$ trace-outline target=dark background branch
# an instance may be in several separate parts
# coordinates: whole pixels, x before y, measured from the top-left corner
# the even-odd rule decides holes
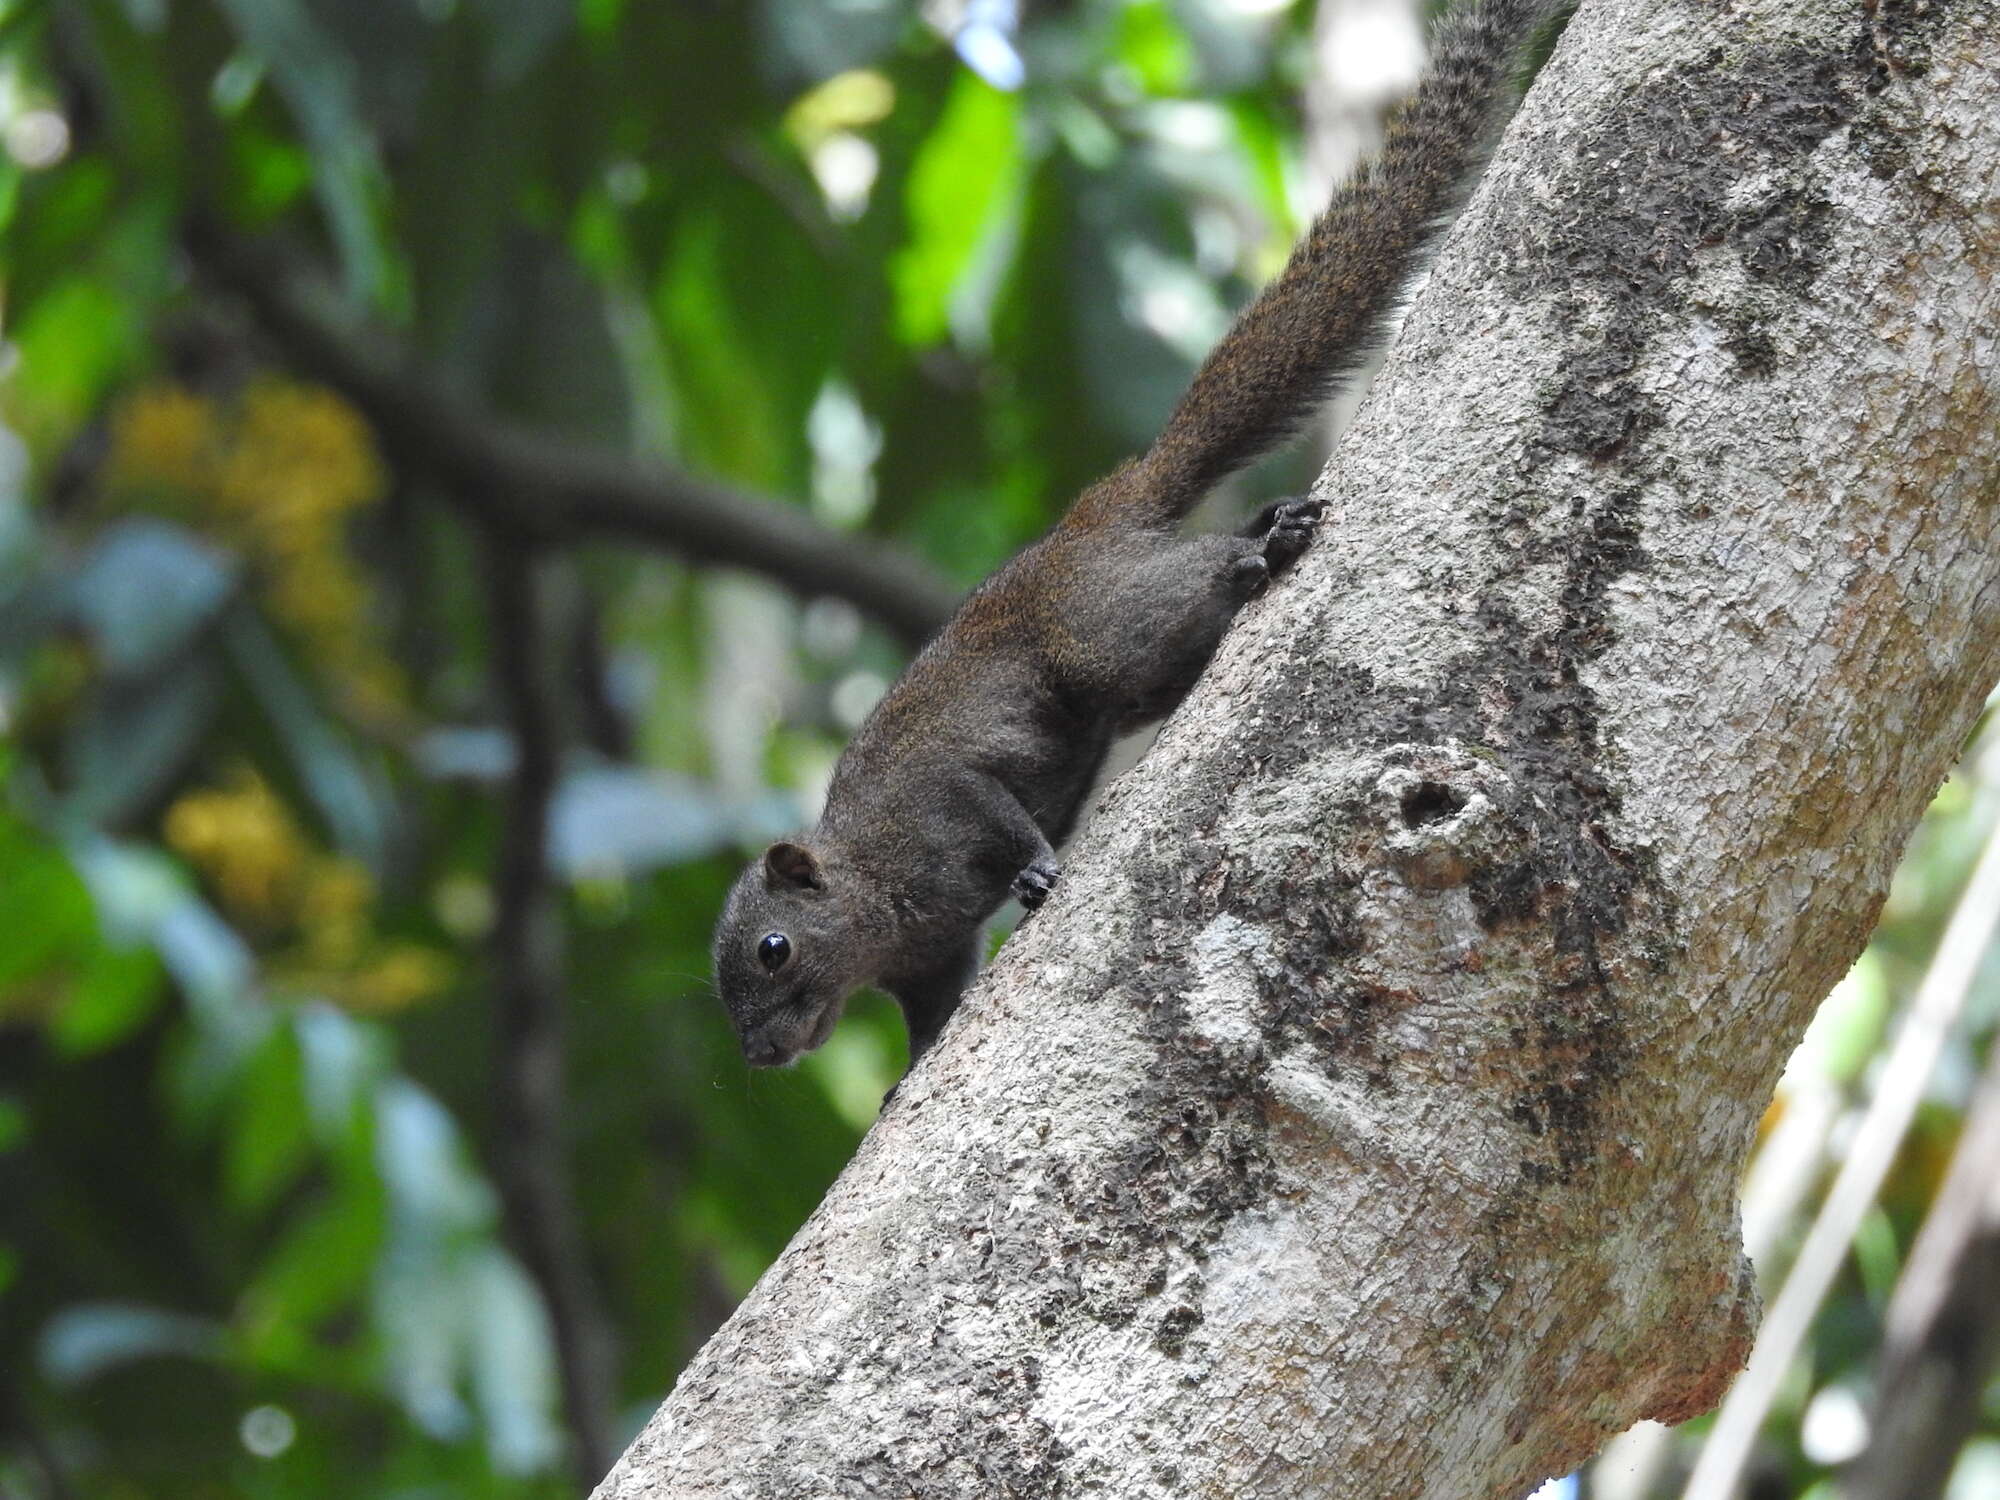
[[[377,332],[362,328],[338,306],[334,293],[269,246],[251,246],[198,227],[188,237],[197,264],[212,282],[244,298],[260,326],[298,370],[340,391],[364,413],[395,463],[438,479],[457,506],[529,537],[549,541],[596,537],[628,540],[680,553],[691,560],[758,571],[807,596],[828,595],[851,602],[915,645],[933,632],[953,608],[958,592],[926,564],[876,540],[829,530],[798,509],[709,481],[578,443],[529,432],[493,417],[417,370]]]
[[[497,1171],[510,1237],[541,1292],[552,1326],[577,1476],[586,1488],[597,1482],[615,1455],[611,1437],[610,1333],[590,1268],[570,1174],[565,1133],[564,963],[562,926],[546,861],[549,809],[559,769],[559,734],[546,686],[548,642],[534,550],[520,538],[490,530],[485,540],[495,682],[516,748],[496,880],[495,930],[492,950],[496,1029]]]

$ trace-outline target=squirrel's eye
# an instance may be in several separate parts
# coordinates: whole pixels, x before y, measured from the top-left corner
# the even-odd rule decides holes
[[[774,973],[785,965],[792,953],[791,941],[784,934],[774,932],[763,936],[758,945],[758,957],[765,970]]]

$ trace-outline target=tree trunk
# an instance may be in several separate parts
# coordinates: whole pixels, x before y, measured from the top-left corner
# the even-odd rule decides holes
[[[597,1494],[626,1497],[1515,1497],[1641,1417],[1677,1422],[1712,1405],[1745,1355],[1755,1310],[1739,1248],[1735,1186],[1761,1110],[1810,1012],[1862,946],[1904,843],[2000,669],[2000,396],[1994,385],[2000,243],[2000,1],[1587,0],[1444,253],[1356,427],[1321,482],[1330,519],[1297,572],[1251,610],[1149,758],[1110,792],[1051,903],[1017,936],[791,1247],[697,1360]]]

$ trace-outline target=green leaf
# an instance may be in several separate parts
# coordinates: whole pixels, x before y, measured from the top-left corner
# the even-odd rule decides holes
[[[900,1075],[900,1060],[880,1027],[844,1026],[837,1029],[824,1046],[803,1059],[802,1068],[817,1079],[831,1104],[854,1131],[865,1132],[878,1116],[883,1099]]]
[[[831,365],[839,329],[829,314],[836,305],[832,273],[822,250],[768,190],[739,176],[721,175],[701,183],[685,216],[678,220],[651,297],[662,351],[671,365],[681,421],[675,438],[684,456],[711,471],[780,492],[801,490],[808,470],[805,419]]]
[[[238,1082],[235,1111],[224,1141],[224,1185],[230,1203],[247,1213],[267,1207],[278,1193],[294,1182],[308,1161],[310,1145],[299,1051],[293,1035],[276,1027],[251,1057]]]
[[[51,0],[13,0],[13,3],[0,7],[0,46],[16,45],[30,28],[39,24],[50,7]]]
[[[290,1222],[278,1242],[249,1280],[241,1296],[247,1357],[281,1367],[307,1359],[316,1326],[358,1303],[366,1295],[373,1262],[383,1242],[384,1224],[380,1194],[349,1181],[315,1201]]]
[[[773,797],[744,807],[721,800],[712,785],[689,778],[616,766],[589,765],[569,772],[558,786],[550,810],[548,834],[549,862],[568,879],[635,874],[709,855],[742,842],[746,830],[789,821],[790,799]]]
[[[314,1001],[300,1006],[291,1021],[303,1064],[305,1098],[314,1135],[321,1148],[337,1159],[348,1157],[368,1140],[368,1107],[374,1091],[390,1070],[387,1040],[379,1028],[365,1025],[330,1005]]]
[[[1249,177],[1256,190],[1258,204],[1271,224],[1271,241],[1280,265],[1297,231],[1287,193],[1284,137],[1268,106],[1253,98],[1243,97],[1231,100],[1226,106],[1234,126],[1237,142],[1250,167]]]
[[[1089,232],[1076,243],[1067,277],[1077,329],[1079,359],[1095,408],[1132,448],[1142,448],[1158,432],[1186,384],[1208,340],[1225,330],[1229,318],[1214,290],[1160,233],[1161,207],[1168,200],[1158,181],[1118,172],[1099,176],[1080,194],[1082,215]],[[1170,310],[1164,317],[1150,313],[1156,298]]]
[[[72,719],[64,750],[70,790],[64,810],[85,824],[118,825],[160,796],[186,769],[193,750],[213,718],[221,697],[221,675],[211,658],[197,656],[179,662],[158,674],[100,683]]]
[[[4,233],[13,222],[16,209],[20,199],[24,172],[9,159],[0,159],[0,235]]]
[[[52,970],[71,963],[96,941],[96,926],[87,890],[59,849],[35,839],[20,825],[0,820],[0,872],[4,872],[8,917],[8,941],[0,944],[0,1016],[17,1013],[25,1017],[51,997],[37,992]]]
[[[1163,0],[1144,0],[1124,6],[1119,15],[1118,55],[1133,70],[1146,92],[1156,95],[1180,94],[1187,89],[1193,74],[1194,56],[1187,36]]]
[[[240,1057],[268,1027],[268,1016],[249,994],[255,967],[238,936],[190,890],[176,865],[157,851],[84,834],[70,843],[70,859],[89,890],[105,934],[113,944],[150,943],[180,987],[203,1029]]]
[[[20,354],[19,389],[30,409],[32,425],[44,431],[64,434],[82,423],[93,412],[114,380],[127,368],[142,346],[139,314],[129,301],[92,278],[72,274],[34,300],[17,321],[13,338]]]
[[[70,585],[76,620],[91,636],[101,661],[114,673],[141,673],[156,667],[163,658],[182,649],[192,635],[213,619],[234,591],[235,566],[227,556],[180,527],[144,518],[108,530],[82,562]]]
[[[434,1097],[401,1075],[385,1080],[376,1093],[376,1165],[388,1194],[397,1237],[410,1244],[440,1244],[489,1227],[496,1215],[492,1190],[469,1166],[462,1141],[448,1112]]]
[[[72,1057],[97,1053],[125,1039],[154,1013],[162,997],[162,967],[156,954],[144,947],[118,948],[99,943],[90,950],[72,984],[69,994],[56,1013],[49,1034],[59,1052]]]
[[[1878,1313],[1885,1307],[1895,1287],[1901,1263],[1896,1232],[1888,1214],[1879,1204],[1871,1207],[1856,1228],[1852,1242],[1853,1257],[1869,1300]]]
[[[1172,15],[1184,37],[1188,56],[1199,68],[1184,86],[1220,94],[1236,93],[1253,88],[1266,80],[1270,63],[1269,49],[1262,38],[1263,27],[1228,0],[1173,0]]]
[[[27,264],[28,268],[55,267],[75,274],[72,258],[78,248],[94,244],[104,233],[117,203],[118,181],[110,164],[100,157],[88,156],[70,161],[57,170],[20,183],[19,218],[10,235],[9,258]],[[14,310],[17,319],[29,309],[24,307]]]
[[[300,0],[218,0],[243,43],[269,65],[273,81],[290,106],[316,161],[314,179],[353,296],[378,306],[391,304],[399,293],[384,224],[389,193],[370,130],[358,108],[352,60],[320,29]]]
[[[488,44],[487,76],[491,83],[504,88],[520,82],[576,20],[573,6],[546,0],[472,0],[471,8],[485,19]]]
[[[911,168],[905,197],[910,236],[893,261],[897,330],[904,343],[921,347],[942,341],[951,327],[954,298],[1001,213],[1016,204],[1022,181],[1019,96],[997,90],[970,72],[961,72],[939,122],[919,151]]]
[[[160,965],[154,953],[119,932],[106,936],[88,887],[59,846],[38,841],[24,826],[0,820],[0,886],[6,890],[9,904],[9,941],[0,945],[0,1017],[13,1011],[25,1019],[43,1019],[58,1051],[73,1056],[96,1052],[124,1038],[150,1013],[160,997]]]
[[[817,80],[869,63],[884,54],[907,24],[905,6],[878,0],[758,0],[757,17],[767,66],[784,77]]]
[[[561,1440],[554,1419],[557,1402],[557,1382],[553,1344],[546,1309],[535,1289],[514,1259],[494,1245],[471,1255],[464,1272],[469,1300],[472,1388],[495,1467],[504,1473],[525,1474],[548,1468],[561,1453]]]
[[[464,1331],[463,1287],[446,1274],[434,1246],[392,1243],[377,1260],[371,1284],[372,1318],[382,1341],[386,1384],[417,1428],[434,1438],[450,1440],[464,1435],[472,1417],[456,1386]]]
[[[229,137],[230,204],[235,220],[252,229],[265,225],[297,201],[298,197],[314,184],[313,158],[299,146],[244,123],[231,130]]]
[[[578,0],[579,24],[584,33],[594,41],[601,43],[609,40],[615,35],[626,0]]]
[[[78,1386],[114,1368],[141,1359],[172,1356],[214,1358],[224,1349],[223,1329],[209,1320],[150,1306],[112,1302],[93,1302],[73,1305],[54,1315],[43,1328],[38,1343],[39,1363],[46,1379],[58,1386]]]
[[[387,800],[347,739],[327,716],[267,626],[249,611],[238,611],[225,623],[224,634],[228,651],[284,744],[299,779],[340,847],[376,869],[381,866],[387,841]]]
[[[10,1095],[0,1095],[0,1154],[15,1150],[26,1138],[28,1131],[28,1117],[26,1109],[20,1100]]]
[[[1855,1081],[1878,1051],[1893,1010],[1893,1000],[1882,961],[1874,950],[1866,951],[1821,1003],[1787,1068],[1804,1070],[1808,1075],[1842,1083]]]

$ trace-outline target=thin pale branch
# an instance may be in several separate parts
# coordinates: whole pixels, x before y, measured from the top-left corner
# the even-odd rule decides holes
[[[2000,1357],[2000,1224],[2000,1049],[1995,1044],[1972,1101],[1950,1167],[1910,1253],[1888,1310],[1869,1445],[1840,1483],[1843,1500],[1925,1500],[1943,1493],[1962,1447],[1979,1425],[1984,1392]]]
[[[1683,1500],[1733,1494],[1771,1405],[1852,1245],[1853,1238],[1894,1162],[1945,1043],[1958,1020],[2000,916],[2000,831],[1993,832],[1947,927],[1936,954],[1883,1068],[1879,1083],[1842,1168],[1760,1330],[1750,1361],[1727,1397],[1685,1489]]]

